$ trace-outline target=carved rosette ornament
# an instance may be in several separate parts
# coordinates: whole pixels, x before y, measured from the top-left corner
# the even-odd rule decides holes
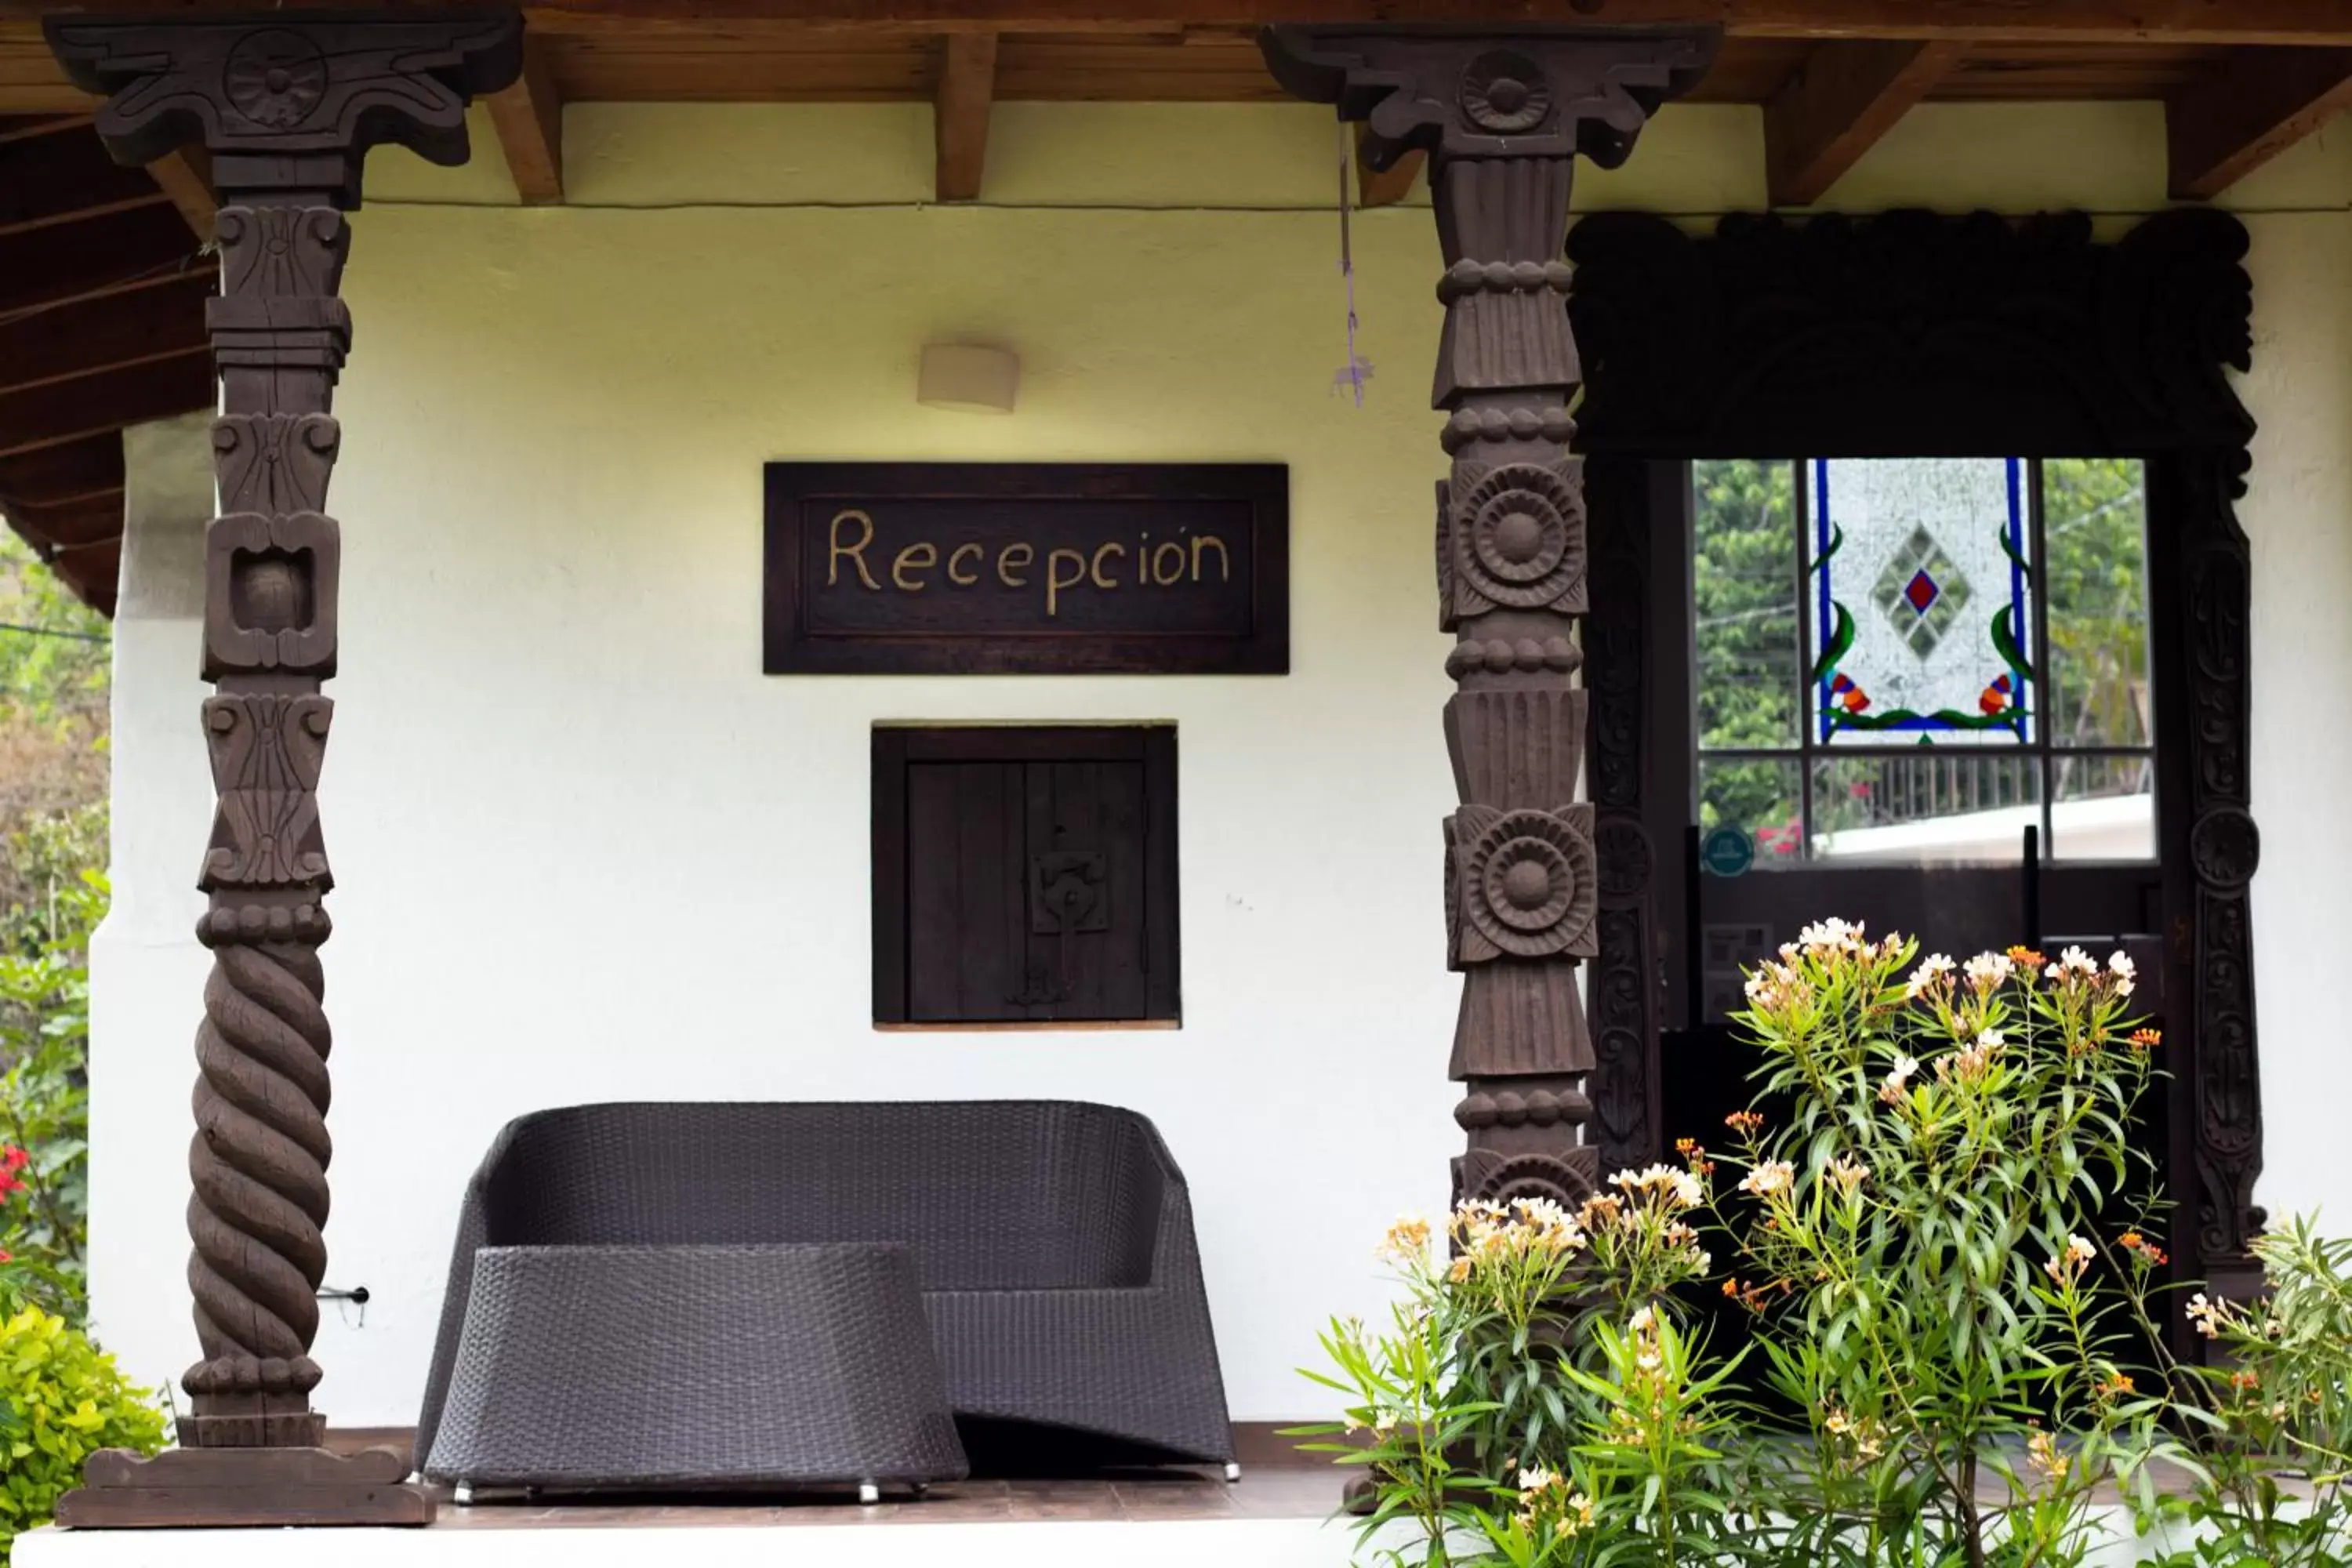
[[[1461,805],[1444,826],[1448,961],[1465,978],[1450,1072],[1466,1089],[1455,1113],[1468,1143],[1454,1168],[1455,1198],[1548,1197],[1573,1207],[1596,1188],[1598,1151],[1583,1139],[1593,1058],[1576,967],[1596,951],[1607,868],[1595,856],[1592,807],[1576,803],[1588,726],[1575,621],[1588,609],[1586,510],[1569,407],[1582,376],[1565,305],[1572,278],[1563,255],[1574,156],[1612,166],[1623,160],[1650,113],[1703,75],[1718,42],[1712,28],[1471,31],[1339,26],[1269,29],[1261,44],[1272,71],[1287,90],[1367,124],[1361,155],[1381,169],[1412,148],[1427,150],[1444,263],[1436,296],[1446,311],[1433,403],[1449,416],[1440,437],[1453,472],[1438,488],[1436,557],[1441,626],[1457,637],[1444,667],[1457,687],[1444,721]]]
[[[217,689],[203,706],[217,803],[198,884],[211,900],[197,934],[214,956],[197,1035],[188,1273],[202,1356],[182,1380],[191,1401],[178,1421],[182,1449],[74,1494],[60,1517],[79,1525],[163,1522],[141,1499],[159,1489],[225,1488],[194,1510],[211,1522],[425,1522],[430,1505],[373,1463],[352,1468],[316,1452],[325,1421],[309,1404],[321,1372],[310,1357],[326,1258],[330,1030],[319,950],[331,931],[322,901],[332,883],[316,800],[333,705],[319,688],[335,671],[340,525],[322,510],[341,439],[331,396],[352,340],[351,316],[337,294],[367,148],[396,141],[442,163],[464,161],[466,103],[514,79],[522,62],[517,14],[457,11],[395,16],[285,11],[254,17],[145,21],[50,17],[50,46],[79,86],[109,96],[98,129],[119,161],[142,164],[191,140],[207,145],[219,197],[222,293],[206,307],[222,396],[214,445],[223,512],[208,528],[202,672]],[[196,1450],[258,1450],[243,1470]]]

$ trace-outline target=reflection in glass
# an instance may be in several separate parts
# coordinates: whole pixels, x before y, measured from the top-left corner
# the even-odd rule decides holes
[[[2137,459],[2052,459],[2042,465],[2049,676],[2049,739],[2054,746],[2135,746],[2147,744],[2151,735],[2143,466]]]
[[[1793,748],[1799,741],[1801,688],[1794,465],[1738,460],[1694,464],[1694,616],[1697,731],[1702,750]]]
[[[1755,845],[1755,870],[1800,864],[1804,858],[1804,830],[1801,803],[1801,762],[1793,755],[1783,758],[1700,758],[1698,767],[1699,818],[1702,837],[1723,826],[1736,826],[1748,833]]]
[[[1812,857],[1838,863],[2015,863],[2022,860],[2024,828],[2041,826],[2040,758],[2031,753],[1923,750],[1915,754],[1886,757],[1818,755],[1814,764]]]
[[[2058,755],[2052,763],[2051,851],[2053,858],[2072,860],[2137,860],[2156,858],[2153,759],[2146,754],[2070,753]]]

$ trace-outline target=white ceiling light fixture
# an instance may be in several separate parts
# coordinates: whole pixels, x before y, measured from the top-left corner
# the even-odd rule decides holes
[[[918,402],[926,406],[967,413],[1009,414],[1014,410],[1020,371],[1020,356],[1005,349],[933,342],[922,348],[917,393]]]

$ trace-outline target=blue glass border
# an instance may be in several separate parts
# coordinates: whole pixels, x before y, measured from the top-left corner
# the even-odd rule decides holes
[[[2026,459],[2004,458],[2008,514],[2008,540],[2011,566],[2011,626],[2025,666],[2030,671],[2037,656],[2026,605],[2026,523],[2023,484]],[[1832,597],[1829,572],[1823,569],[1832,533],[1827,467],[1832,458],[1811,458],[1813,473],[1815,550],[1810,570],[1818,580],[1818,605],[1807,661],[1818,661],[1832,621]],[[1884,733],[1951,734],[1986,731],[1965,731],[1930,715],[1921,715],[1885,727]],[[1827,675],[1821,680],[1816,708],[1820,742],[1827,744],[1841,727],[1834,721],[1831,680]],[[2029,743],[2034,720],[2028,700],[2032,678],[2020,674],[2012,704],[2024,717],[2023,732],[2012,731],[2019,744]]]

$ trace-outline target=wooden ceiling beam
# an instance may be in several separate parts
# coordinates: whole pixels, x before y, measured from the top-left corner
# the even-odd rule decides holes
[[[1773,205],[1809,205],[1814,203],[1911,109],[1952,71],[1966,53],[1966,45],[1948,41],[1870,41],[1819,44],[1764,107],[1768,187]]]
[[[1553,0],[526,0],[523,9],[531,27],[548,33],[623,30],[708,31],[759,23],[920,31],[1150,31],[1181,27],[1360,22],[1374,12],[1385,22],[1475,23],[1497,27],[1564,21],[1605,25],[1717,23],[1738,37],[1814,39],[1901,38],[1988,43],[2134,43],[2295,46],[2352,44],[2352,8],[2340,0],[1579,0],[1570,7]],[[0,0],[0,50],[39,46],[38,17],[58,8],[55,0]],[[153,13],[157,0],[78,0],[77,9],[95,13]],[[180,0],[175,13],[251,13],[253,0]],[[369,9],[377,0],[308,0],[320,9]],[[90,101],[78,93],[67,111]]]
[[[210,354],[202,349],[181,356],[131,366],[53,385],[0,395],[0,459],[118,430],[123,426],[215,406],[217,393]]]
[[[1387,170],[1373,170],[1364,161],[1364,150],[1369,128],[1360,122],[1356,129],[1354,163],[1357,183],[1357,206],[1367,209],[1392,205],[1405,199],[1425,162],[1425,153],[1419,149],[1410,150]]]
[[[2352,106],[2352,47],[2332,48],[2237,50],[2219,71],[2178,91],[2166,102],[2170,195],[2179,199],[2210,199]]]
[[[999,41],[994,32],[955,32],[942,38],[940,66],[934,102],[936,198],[942,202],[977,200],[982,188],[990,121],[995,91]]]
[[[526,34],[524,71],[513,85],[487,98],[488,110],[519,195],[525,205],[556,205],[564,201],[562,102],[553,74],[548,46],[543,36]]]
[[[63,382],[130,365],[179,355],[205,347],[205,301],[215,292],[215,278],[208,271],[177,278],[157,288],[131,294],[84,300],[0,321],[0,394]]]
[[[218,201],[211,179],[211,153],[200,144],[189,143],[146,166],[148,175],[177,209],[194,236],[201,242],[209,243],[214,237]]]

